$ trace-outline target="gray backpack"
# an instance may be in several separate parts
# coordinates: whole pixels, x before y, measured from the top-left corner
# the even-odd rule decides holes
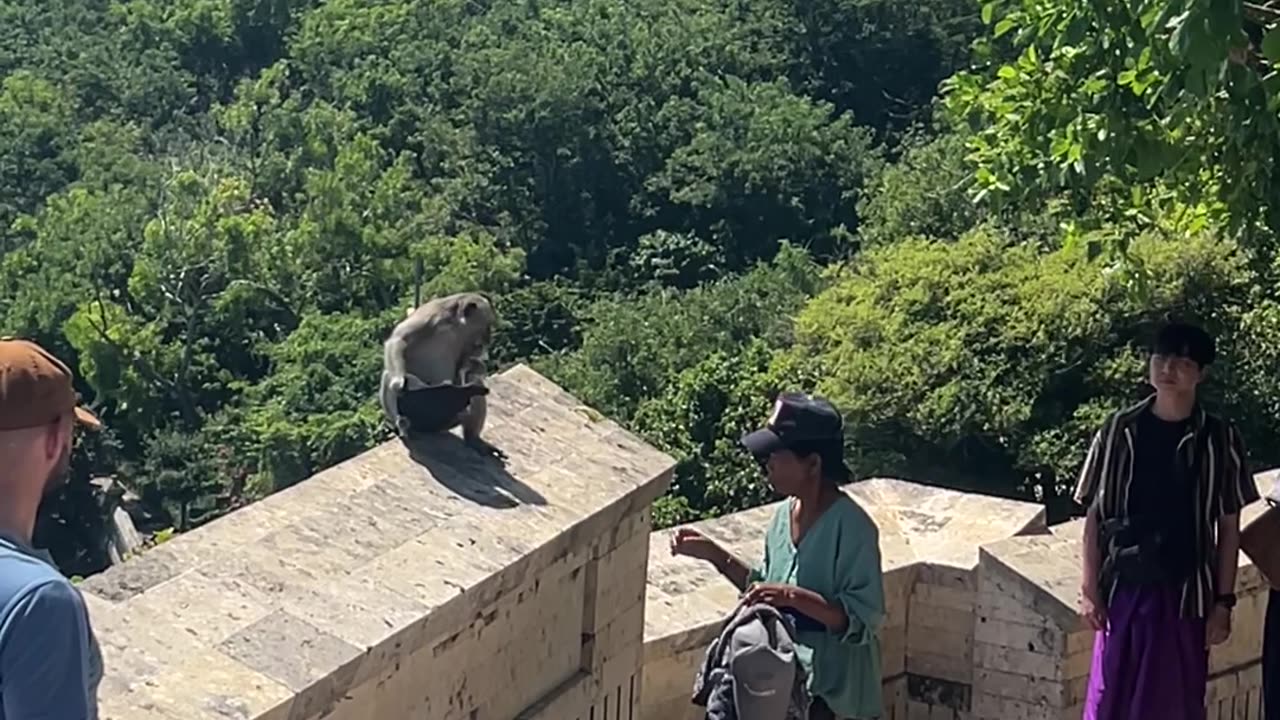
[[[706,707],[706,720],[806,720],[811,702],[805,673],[795,654],[795,630],[790,619],[771,606],[762,603],[749,606],[739,605],[727,621],[720,634],[710,645],[694,683],[693,703]]]

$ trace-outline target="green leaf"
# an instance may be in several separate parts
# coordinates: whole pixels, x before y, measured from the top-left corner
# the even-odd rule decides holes
[[[1092,78],[1086,82],[1082,88],[1085,93],[1092,95],[1099,94],[1108,88],[1109,83],[1106,79],[1100,78]]]
[[[1271,29],[1264,37],[1261,46],[1262,52],[1267,59],[1273,63],[1280,62],[1280,25]]]
[[[1016,26],[1016,24],[1014,20],[1006,18],[996,24],[994,30],[994,37],[998,38],[1004,35]]]
[[[1208,91],[1208,87],[1206,82],[1205,73],[1199,68],[1193,67],[1188,69],[1185,77],[1186,87],[1189,92],[1198,97],[1204,98]]]
[[[1117,75],[1117,83],[1122,86],[1127,86],[1133,83],[1136,76],[1136,72],[1132,70],[1126,70]]]
[[[993,18],[996,2],[989,2],[984,4],[981,11],[981,18],[984,24],[990,25]]]
[[[1086,244],[1086,255],[1088,260],[1092,261],[1099,257],[1102,254],[1103,248],[1101,241],[1094,239],[1096,240],[1089,240]]]
[[[1014,79],[1018,77],[1018,73],[1016,69],[1009,65],[1004,65],[998,70],[997,74],[999,78],[1008,80],[1009,79]]]

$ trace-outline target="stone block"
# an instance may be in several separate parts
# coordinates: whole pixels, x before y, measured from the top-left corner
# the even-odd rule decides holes
[[[884,720],[905,720],[908,711],[907,707],[908,699],[907,677],[903,676],[887,678],[882,685],[882,694],[884,714]]]
[[[974,720],[1041,720],[1054,717],[1060,713],[1060,709],[1044,704],[1034,704],[987,694],[976,694],[974,698],[973,716]]]
[[[1059,656],[1067,651],[1067,635],[1057,628],[1024,624],[993,618],[982,618],[974,626],[974,640],[988,644]]]
[[[904,625],[882,628],[879,637],[881,655],[882,673],[884,678],[889,679],[905,673],[906,669],[907,643],[907,627]]]
[[[973,663],[964,658],[954,657],[919,651],[907,655],[905,665],[908,674],[967,685],[971,683],[974,667]]]
[[[649,534],[646,527],[642,526],[596,562],[597,566],[594,593],[585,620],[584,632],[589,633],[612,622],[620,613],[643,602],[646,590],[646,573],[649,555]]]
[[[922,600],[916,600],[911,603],[910,618],[910,624],[915,627],[936,629],[951,632],[964,632],[969,635],[974,634],[975,614],[973,607],[966,609],[931,604]]]
[[[596,708],[616,714],[643,688],[637,675],[643,644],[643,592],[651,502],[668,487],[675,462],[609,421],[596,420],[570,396],[522,365],[491,378],[490,439],[509,454],[505,465],[480,456],[447,433],[385,443],[253,505],[177,538],[85,582],[86,603],[107,657],[101,702],[105,715],[138,718],[273,720],[511,718],[583,673],[589,691],[556,717],[569,718]],[[597,653],[583,670],[584,627],[592,630]],[[597,583],[587,598],[585,565],[591,560]]]
[[[969,683],[948,681],[935,677],[930,677],[909,673],[907,677],[907,699],[933,707],[943,707],[962,712],[969,712],[972,707],[972,687]]]
[[[1063,676],[1063,661],[1060,656],[979,642],[974,643],[974,665],[976,670],[995,670],[1003,672],[1020,674],[1033,678],[1060,681]]]
[[[283,611],[276,611],[218,644],[217,648],[231,658],[297,692],[305,690],[333,670],[356,659],[362,651],[347,643]]]
[[[1060,708],[1067,704],[1062,683],[1049,679],[1037,678],[1022,674],[989,669],[977,669],[975,673],[974,692],[987,695],[1011,699],[1034,705]]]
[[[972,652],[974,637],[971,625],[962,624],[957,627],[934,626],[918,623],[911,623],[907,629],[907,656],[911,657],[919,653],[956,659],[968,665],[972,663]]]
[[[913,589],[911,597],[912,604],[954,610],[962,612],[973,612],[977,601],[977,594],[974,590],[967,588],[925,584],[921,583],[916,585]]]

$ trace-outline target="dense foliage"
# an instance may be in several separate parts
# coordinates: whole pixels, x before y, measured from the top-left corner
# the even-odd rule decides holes
[[[676,484],[656,509],[663,524],[732,511],[768,498],[758,471],[734,445],[784,386],[826,392],[848,413],[850,462],[860,476],[883,474],[1047,501],[1056,517],[1091,428],[1106,411],[1143,393],[1140,342],[1152,323],[1169,313],[1200,319],[1219,333],[1224,353],[1208,398],[1239,420],[1262,466],[1278,460],[1269,440],[1280,426],[1280,306],[1274,193],[1279,36],[1236,4],[1188,0],[1110,4],[1072,0],[710,0],[532,0],[521,2],[463,0],[0,0],[0,334],[31,335],[74,363],[110,430],[82,439],[73,485],[46,510],[75,533],[96,525],[86,479],[113,473],[180,531],[298,481],[389,436],[375,402],[382,339],[413,299],[415,261],[425,268],[424,296],[474,288],[493,294],[503,321],[493,353],[500,364],[528,362],[679,460]]]

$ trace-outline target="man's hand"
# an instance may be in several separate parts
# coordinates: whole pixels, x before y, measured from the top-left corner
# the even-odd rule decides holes
[[[756,583],[749,588],[744,598],[744,604],[749,605],[763,602],[776,608],[785,608],[794,607],[798,588],[792,585],[772,583]]]
[[[672,535],[670,549],[672,555],[681,555],[703,560],[716,564],[720,564],[728,557],[728,553],[719,544],[692,528],[682,528]]]
[[[1105,606],[1100,600],[1098,591],[1096,587],[1083,587],[1082,593],[1080,613],[1093,630],[1098,631],[1105,630],[1107,623]]]
[[[1230,636],[1232,615],[1231,610],[1220,604],[1215,604],[1211,609],[1207,619],[1206,628],[1206,647],[1211,647],[1225,642]]]

